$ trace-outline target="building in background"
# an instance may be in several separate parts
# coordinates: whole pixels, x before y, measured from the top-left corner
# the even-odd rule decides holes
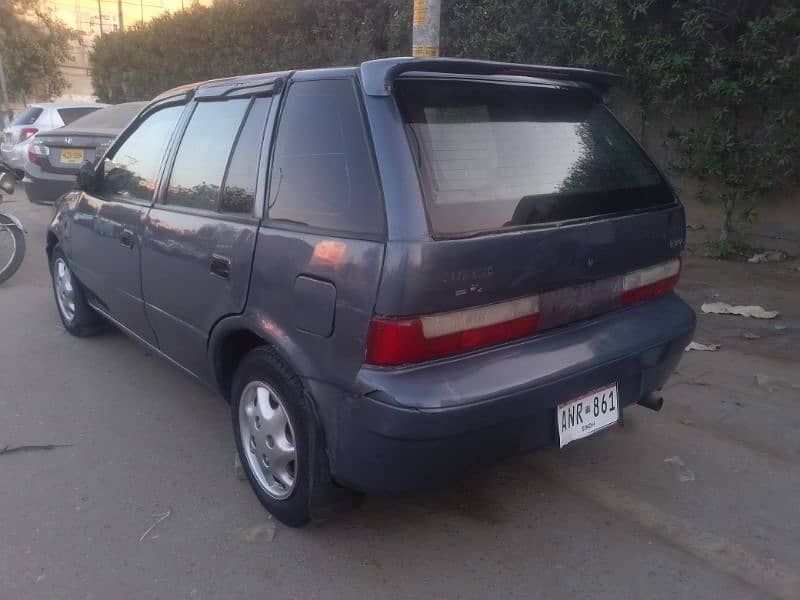
[[[210,5],[214,0],[39,0],[41,8],[46,10],[72,28],[78,31],[80,35],[79,40],[73,44],[72,59],[61,66],[69,84],[68,89],[56,101],[90,101],[95,99],[91,81],[91,72],[88,58],[96,37],[121,28],[129,28],[140,23],[145,23],[165,13],[176,12],[197,4]]]

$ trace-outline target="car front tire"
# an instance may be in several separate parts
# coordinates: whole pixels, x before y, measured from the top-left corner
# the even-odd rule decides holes
[[[79,337],[84,337],[95,335],[102,327],[102,318],[91,308],[87,302],[84,288],[74,275],[64,253],[57,244],[51,253],[50,270],[57,310],[65,328],[70,334]]]

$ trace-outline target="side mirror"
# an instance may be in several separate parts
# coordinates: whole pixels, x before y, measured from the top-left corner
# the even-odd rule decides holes
[[[93,163],[87,160],[82,163],[77,178],[78,189],[90,193],[97,191],[99,178]]]
[[[10,195],[14,193],[13,177],[10,173],[6,172],[2,172],[0,175],[0,190]]]

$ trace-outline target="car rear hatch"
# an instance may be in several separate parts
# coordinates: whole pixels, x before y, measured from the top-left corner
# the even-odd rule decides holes
[[[116,131],[101,135],[96,132],[86,132],[74,131],[64,132],[57,130],[46,134],[38,134],[29,150],[29,158],[47,172],[62,174],[72,174],[77,173],[82,163],[87,160],[93,162],[101,155],[116,136]]]
[[[597,90],[577,82],[509,77],[503,78],[409,73],[395,81],[393,88],[417,167],[430,228],[430,238],[423,241],[389,241],[380,291],[367,345],[367,364],[389,367],[418,363],[494,346],[585,319],[668,293],[677,281],[685,235],[684,211],[663,176],[600,100]]]

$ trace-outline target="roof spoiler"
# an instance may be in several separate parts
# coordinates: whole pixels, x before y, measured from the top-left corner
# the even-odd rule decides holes
[[[401,57],[373,60],[362,63],[360,67],[362,83],[365,93],[371,96],[387,96],[391,94],[393,81],[403,73],[412,72],[422,72],[477,75],[505,75],[533,77],[546,79],[565,80],[588,83],[601,93],[622,80],[621,76],[607,72],[578,68],[532,65],[465,59],[441,58],[423,58]]]

